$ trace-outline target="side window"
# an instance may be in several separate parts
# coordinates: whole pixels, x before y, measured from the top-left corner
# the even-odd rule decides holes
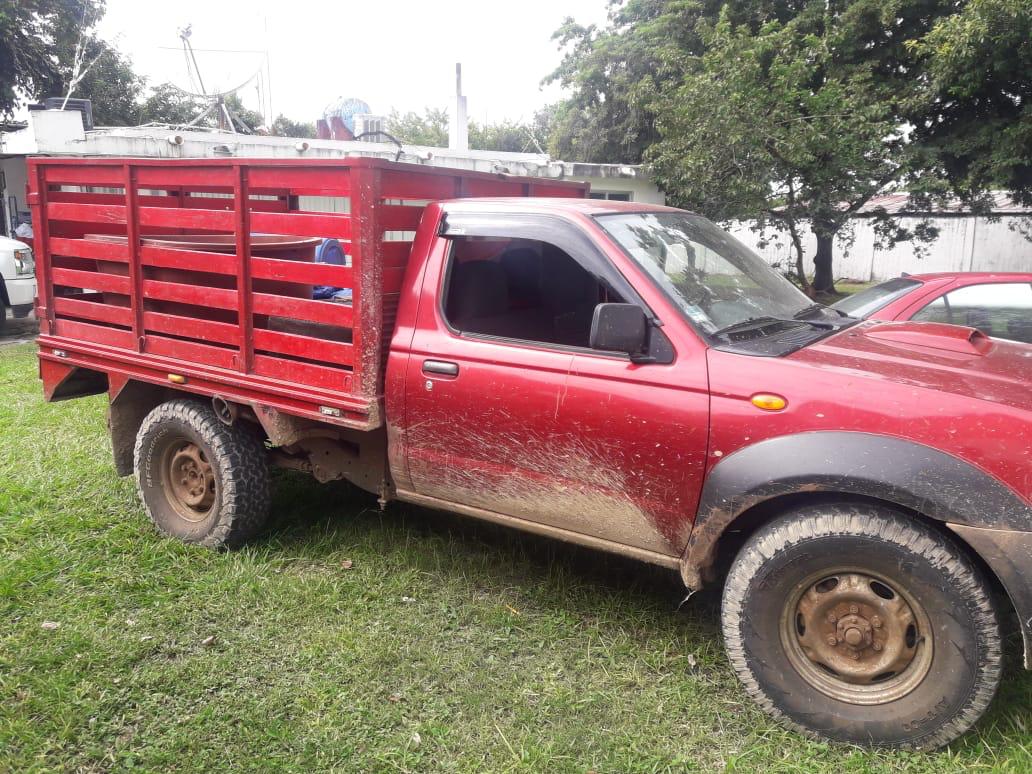
[[[992,337],[1032,343],[1032,283],[995,283],[968,286],[948,293],[936,299],[913,315],[911,319],[961,325],[973,327]]]
[[[450,326],[460,332],[566,346],[587,347],[594,310],[598,303],[623,301],[566,252],[549,243],[537,240],[488,237],[452,237],[443,313]]]

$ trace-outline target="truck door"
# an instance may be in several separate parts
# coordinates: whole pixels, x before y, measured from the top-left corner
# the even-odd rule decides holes
[[[455,505],[532,522],[668,556],[679,555],[687,540],[701,484],[708,430],[708,399],[704,355],[681,359],[660,329],[653,330],[658,363],[635,364],[625,355],[590,350],[588,338],[595,305],[609,301],[645,304],[592,239],[578,225],[550,216],[482,216],[449,214],[445,231],[428,264],[406,374],[405,415],[400,427],[412,492],[427,504]]]

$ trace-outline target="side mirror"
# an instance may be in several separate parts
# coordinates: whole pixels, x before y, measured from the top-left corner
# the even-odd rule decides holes
[[[625,303],[600,303],[595,308],[589,338],[589,346],[593,349],[626,353],[634,359],[644,357],[647,346],[648,323],[644,312],[638,305]]]

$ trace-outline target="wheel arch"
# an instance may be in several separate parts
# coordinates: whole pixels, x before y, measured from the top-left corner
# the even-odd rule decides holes
[[[712,470],[705,483],[694,527],[681,561],[681,575],[688,588],[697,589],[716,577],[724,559],[769,519],[792,508],[821,501],[860,501],[890,507],[924,522],[961,545],[999,589],[1019,618],[1024,641],[1026,667],[1032,668],[1032,591],[1007,561],[967,536],[1001,530],[1032,534],[1032,509],[1005,485],[969,463],[935,449],[903,439],[853,432],[811,432],[765,440],[727,456]]]
[[[114,381],[109,391],[108,423],[116,472],[123,477],[132,475],[134,470],[134,449],[138,433],[145,417],[160,404],[177,397],[182,397],[183,393],[155,384],[132,379]]]

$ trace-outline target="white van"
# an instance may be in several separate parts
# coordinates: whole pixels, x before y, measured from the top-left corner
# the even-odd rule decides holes
[[[18,240],[0,236],[0,331],[6,325],[7,307],[10,307],[14,317],[25,317],[31,312],[37,290],[34,259],[30,246]]]

